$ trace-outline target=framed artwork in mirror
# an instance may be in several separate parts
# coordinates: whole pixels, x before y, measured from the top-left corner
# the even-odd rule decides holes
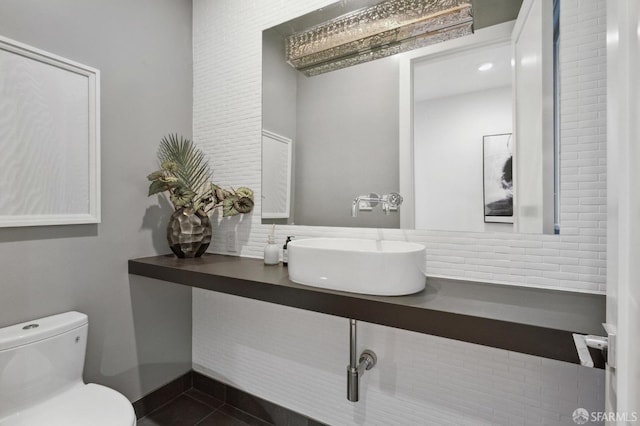
[[[0,36],[0,140],[0,227],[9,227],[100,223],[99,74],[98,70]]]
[[[506,133],[504,134],[487,135],[483,136],[483,189],[484,211],[484,221],[487,223],[513,223],[513,185],[512,164],[513,160],[512,151],[512,133]]]

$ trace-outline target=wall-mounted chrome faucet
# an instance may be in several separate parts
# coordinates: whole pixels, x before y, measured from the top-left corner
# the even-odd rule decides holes
[[[357,402],[359,399],[359,380],[366,370],[369,370],[375,366],[377,362],[377,358],[374,352],[368,349],[363,351],[359,358],[357,358],[357,321],[353,319],[350,319],[350,363],[347,369],[347,399],[352,402]]]
[[[356,217],[360,210],[360,203],[365,202],[370,208],[377,206],[379,203],[382,204],[382,208],[385,215],[389,215],[392,209],[396,209],[403,203],[403,198],[399,193],[394,192],[380,196],[378,193],[371,193],[368,195],[359,195],[353,200],[351,213],[352,217]]]

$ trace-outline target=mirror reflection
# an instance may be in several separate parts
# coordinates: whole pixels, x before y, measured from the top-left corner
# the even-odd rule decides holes
[[[457,51],[413,62],[413,145],[415,209],[415,228],[422,229],[481,232],[486,231],[512,231],[513,225],[511,165],[513,133],[511,45],[507,41],[461,51]],[[485,206],[484,212],[479,206]]]
[[[292,140],[291,192],[289,217],[269,218],[263,216],[263,222],[319,226],[401,228],[483,232],[488,231],[513,232],[513,218],[487,213],[487,206],[508,196],[493,200],[496,194],[486,187],[488,145],[491,137],[513,133],[512,50],[510,38],[501,37],[470,48],[460,41],[450,50],[436,49],[422,59],[411,53],[412,106],[407,108],[401,95],[402,78],[401,63],[409,56],[405,53],[307,78],[286,63],[283,39],[294,31],[300,31],[308,23],[316,24],[328,16],[326,9],[263,31],[263,129]],[[482,2],[474,2],[474,15],[488,26],[516,18],[520,2],[505,2],[512,13],[505,15],[505,8],[482,9]],[[405,162],[400,134],[407,129],[402,118],[410,109],[411,160]],[[404,200],[400,207],[390,206],[383,201],[398,192]],[[514,138],[507,137],[504,143],[507,154],[513,149]],[[504,170],[496,175],[500,183],[504,176]],[[409,186],[401,184],[408,177],[412,180]],[[492,11],[502,15],[488,18]],[[269,172],[263,164],[263,174]]]

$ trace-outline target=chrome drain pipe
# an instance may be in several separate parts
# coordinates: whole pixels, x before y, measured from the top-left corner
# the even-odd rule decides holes
[[[375,366],[377,362],[377,358],[374,352],[368,349],[363,351],[359,358],[357,356],[357,321],[354,319],[350,319],[350,363],[347,369],[347,399],[352,402],[357,402],[359,399],[359,380],[366,370],[369,370]]]

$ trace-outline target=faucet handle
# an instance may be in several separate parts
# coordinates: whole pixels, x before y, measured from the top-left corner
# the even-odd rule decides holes
[[[386,199],[390,207],[396,207],[400,206],[403,202],[403,197],[398,193],[394,192],[385,196]]]

